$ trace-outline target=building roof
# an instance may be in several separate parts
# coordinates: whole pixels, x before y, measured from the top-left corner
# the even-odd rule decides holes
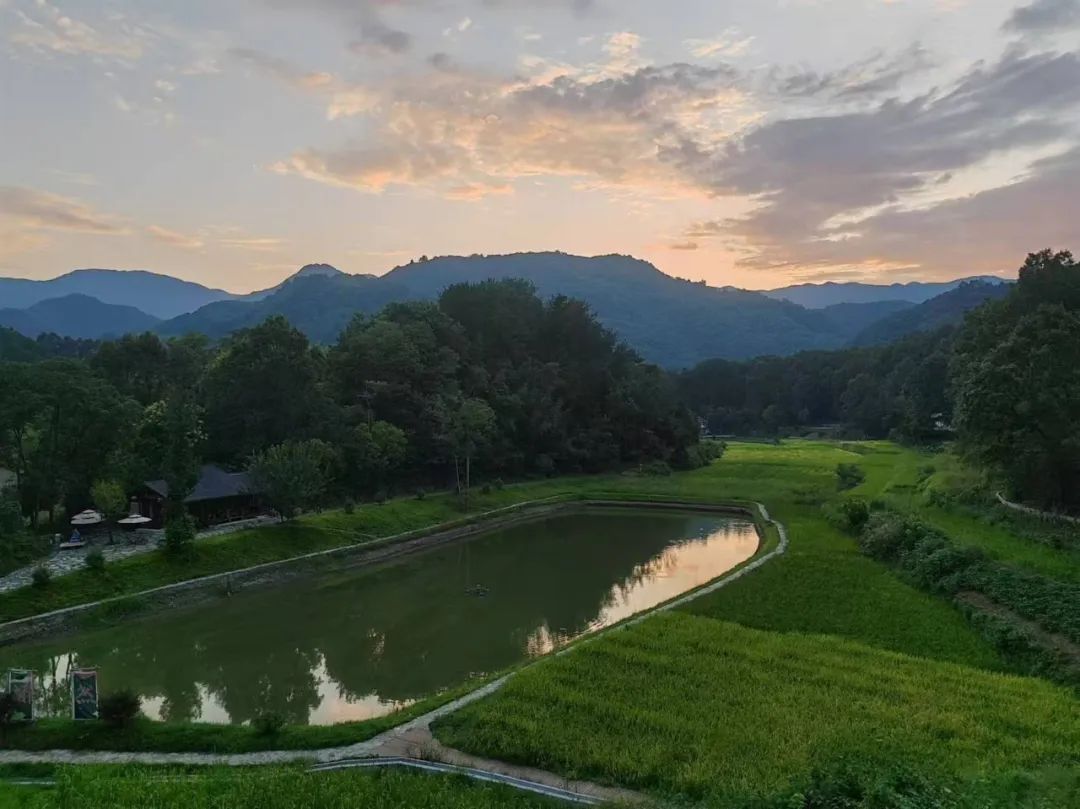
[[[258,493],[247,472],[230,473],[215,465],[208,464],[201,467],[198,481],[190,495],[184,499],[185,504],[243,496]],[[145,486],[164,498],[168,497],[169,487],[165,480],[145,481]]]

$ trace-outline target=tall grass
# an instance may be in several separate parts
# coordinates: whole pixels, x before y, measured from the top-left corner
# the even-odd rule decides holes
[[[548,768],[571,777],[591,778],[659,793],[698,799],[773,792],[815,769],[854,759],[884,770],[902,763],[939,777],[1057,764],[1075,764],[1080,746],[1080,712],[1071,694],[1046,682],[984,672],[967,667],[891,653],[839,638],[763,632],[711,619],[675,613],[656,616],[638,625],[600,638],[560,657],[549,659],[517,675],[501,691],[440,721],[436,733],[443,742],[486,756]]]
[[[310,774],[299,768],[247,768],[180,771],[132,767],[62,768],[57,775],[57,786],[50,789],[0,786],[0,806],[27,809],[130,809],[137,806],[158,809],[317,809],[402,809],[551,809],[563,805],[503,787],[460,778],[398,771],[346,771]]]

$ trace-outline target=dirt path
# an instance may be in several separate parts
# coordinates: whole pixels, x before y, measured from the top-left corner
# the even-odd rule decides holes
[[[1024,631],[1039,645],[1056,653],[1068,661],[1080,671],[1080,646],[1064,635],[1048,632],[1036,623],[1020,616],[1011,610],[993,601],[983,594],[976,591],[962,591],[955,596],[956,600],[969,605],[980,611],[995,616]]]

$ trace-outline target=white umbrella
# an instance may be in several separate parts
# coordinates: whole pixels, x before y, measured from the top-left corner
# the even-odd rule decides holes
[[[76,526],[90,526],[99,524],[103,522],[104,518],[99,512],[92,510],[86,510],[74,516],[71,520],[71,525]]]
[[[128,526],[134,526],[143,525],[152,522],[151,517],[149,517],[136,514],[117,521],[119,525]]]

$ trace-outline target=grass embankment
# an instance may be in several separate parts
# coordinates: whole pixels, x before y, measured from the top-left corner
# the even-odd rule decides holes
[[[124,809],[137,806],[158,809],[294,809],[342,809],[362,806],[366,809],[498,809],[551,809],[562,804],[501,786],[476,782],[461,778],[391,770],[307,773],[301,768],[288,767],[186,770],[128,767],[58,768],[55,787],[6,786],[0,781],[0,806],[16,809]]]
[[[0,623],[72,606],[132,594],[160,586],[346,546],[368,542],[445,523],[473,519],[482,512],[574,491],[573,479],[508,486],[504,490],[474,496],[470,514],[463,514],[449,495],[431,495],[420,501],[414,498],[392,500],[383,505],[363,505],[350,515],[341,510],[306,515],[288,524],[263,527],[196,541],[185,558],[175,559],[157,551],[110,563],[103,574],[87,570],[56,578],[46,588],[27,587],[0,595]]]
[[[867,474],[867,481],[855,493],[879,499],[898,511],[914,513],[922,520],[946,534],[956,545],[978,547],[992,558],[1055,579],[1080,583],[1080,542],[1068,542],[1080,532],[1077,526],[1049,523],[993,505],[985,482],[950,453],[922,453],[883,442],[874,442],[863,445],[872,450],[860,462]],[[965,493],[980,488],[982,505],[962,502]]]
[[[762,632],[715,620],[676,612],[657,616],[521,672],[493,697],[469,706],[440,722],[437,733],[444,743],[500,759],[531,764],[571,776],[611,782],[656,793],[700,798],[775,792],[812,770],[854,758],[883,769],[906,764],[940,776],[1075,762],[1080,745],[1080,713],[1068,692],[1040,681],[993,674],[963,666],[890,653],[843,639]]]
[[[80,722],[59,718],[40,719],[31,724],[16,724],[9,728],[0,744],[0,748],[26,751],[69,750],[86,750],[178,753],[199,752],[226,754],[238,754],[274,750],[311,750],[346,746],[362,742],[475,690],[491,678],[470,681],[390,714],[372,719],[326,725],[287,725],[272,734],[261,733],[250,725],[191,722],[162,722],[140,717],[129,727],[117,729],[100,722]]]

